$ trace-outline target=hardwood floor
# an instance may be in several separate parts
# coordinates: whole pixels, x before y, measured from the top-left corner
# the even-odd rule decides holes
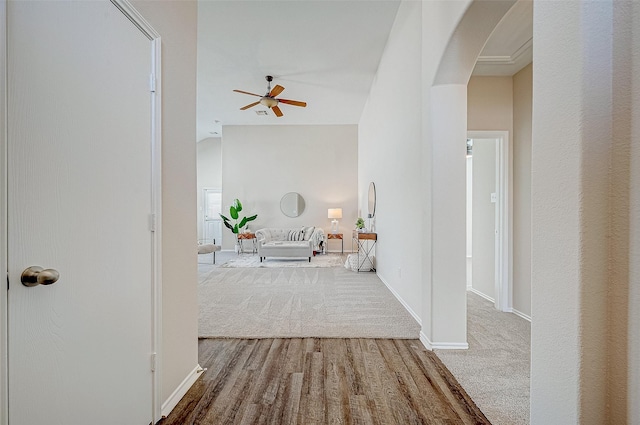
[[[490,424],[435,355],[424,349],[418,340],[348,339],[306,339],[203,339],[199,341],[200,365],[207,369],[169,416],[159,423],[163,425],[210,424],[271,424],[278,425],[301,424]]]

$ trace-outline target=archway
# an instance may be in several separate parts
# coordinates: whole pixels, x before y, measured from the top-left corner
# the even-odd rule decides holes
[[[423,329],[426,345],[435,348],[467,348],[466,336],[465,231],[465,161],[467,126],[467,85],[477,59],[487,40],[499,22],[516,2],[516,0],[492,1],[474,0],[470,4],[448,42],[433,83],[428,93],[430,109],[429,134],[431,141],[431,250],[431,290],[425,300],[431,315],[429,329]]]

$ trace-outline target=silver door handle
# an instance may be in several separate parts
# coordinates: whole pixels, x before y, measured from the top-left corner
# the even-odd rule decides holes
[[[54,269],[44,269],[38,266],[31,266],[23,271],[21,275],[21,281],[23,285],[29,287],[33,287],[39,285],[50,285],[58,281],[59,277],[59,272]]]

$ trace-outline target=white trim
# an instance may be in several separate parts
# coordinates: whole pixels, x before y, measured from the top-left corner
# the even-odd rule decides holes
[[[530,316],[515,309],[511,309],[513,310],[511,312],[517,316],[518,316],[530,322],[532,321],[532,320],[531,316]]]
[[[184,379],[181,383],[168,398],[163,404],[162,402],[161,417],[166,418],[184,396],[191,387],[197,380],[202,374],[205,370],[198,364]]]
[[[431,341],[423,332],[420,332],[420,342],[424,345],[426,349],[430,350],[439,349],[445,349],[449,350],[454,349],[465,349],[465,350],[469,348],[468,343],[437,342],[435,343]]]
[[[496,160],[497,160],[496,179],[498,190],[496,225],[498,232],[496,251],[495,278],[495,307],[501,311],[512,311],[512,287],[513,283],[512,274],[512,245],[513,201],[512,190],[513,186],[512,163],[512,142],[507,131],[467,131],[467,137],[473,139],[497,139]]]
[[[163,228],[162,205],[162,125],[161,118],[162,114],[161,41],[159,37],[151,41],[153,54],[153,72],[155,79],[155,91],[152,96],[152,212],[155,217],[155,230],[153,234],[153,317],[153,344],[152,349],[156,354],[156,368],[153,379],[153,423],[157,422],[161,416],[163,359],[162,344],[162,244]]]
[[[477,59],[477,63],[484,65],[511,65],[516,63],[528,50],[532,49],[533,45],[533,40],[534,39],[530,38],[511,55],[489,56],[479,56]]]
[[[146,36],[150,40],[152,40],[160,38],[160,35],[146,20],[129,2],[128,0],[109,0]]]
[[[472,287],[469,287],[467,290],[487,300],[493,304],[495,304],[495,300],[491,297],[483,293]]]
[[[0,212],[0,300],[0,355],[0,425],[8,425],[8,307],[7,301],[8,297],[6,278],[7,274],[7,232],[8,228],[7,219],[7,128],[7,49],[7,0],[0,0],[0,22],[2,23],[0,33],[0,130],[0,167]]]
[[[402,305],[416,321],[422,327],[422,320],[418,315],[402,298],[380,274],[378,274],[378,277],[385,285],[394,296]]]
[[[432,343],[433,349],[450,350],[465,350],[469,349],[469,347],[468,343],[451,343],[443,342],[441,343]]]
[[[424,332],[421,331],[419,335],[420,335],[420,338],[419,338],[424,347],[428,350],[432,351],[433,349],[431,342]]]
[[[151,167],[152,191],[151,210],[154,217],[154,224],[152,236],[152,247],[153,251],[152,266],[152,345],[151,350],[156,356],[155,368],[152,380],[152,401],[153,423],[158,422],[161,416],[162,376],[163,366],[162,343],[162,184],[162,153],[161,149],[162,143],[162,113],[161,102],[162,98],[161,61],[161,36],[127,0],[109,0],[150,40],[151,68],[150,73],[155,82],[150,101],[151,113],[152,163]]]

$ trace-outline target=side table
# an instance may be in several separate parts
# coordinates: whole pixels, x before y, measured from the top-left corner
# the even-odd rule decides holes
[[[352,239],[357,245],[357,265],[358,263],[357,271],[359,272],[363,270],[368,259],[371,265],[370,271],[375,272],[376,270],[373,266],[372,252],[377,242],[377,233],[369,232],[361,232],[353,231]],[[368,241],[373,241],[370,245]]]
[[[237,240],[239,247],[239,253],[244,253],[244,246],[243,242],[244,240],[248,240],[252,241],[252,253],[257,253],[256,238],[255,234],[251,232],[247,232],[245,233],[238,233],[237,236]]]
[[[327,245],[326,250],[328,254],[328,240],[334,239],[338,239],[341,240],[341,253],[344,254],[344,245],[343,234],[341,233],[328,233],[327,236]]]

